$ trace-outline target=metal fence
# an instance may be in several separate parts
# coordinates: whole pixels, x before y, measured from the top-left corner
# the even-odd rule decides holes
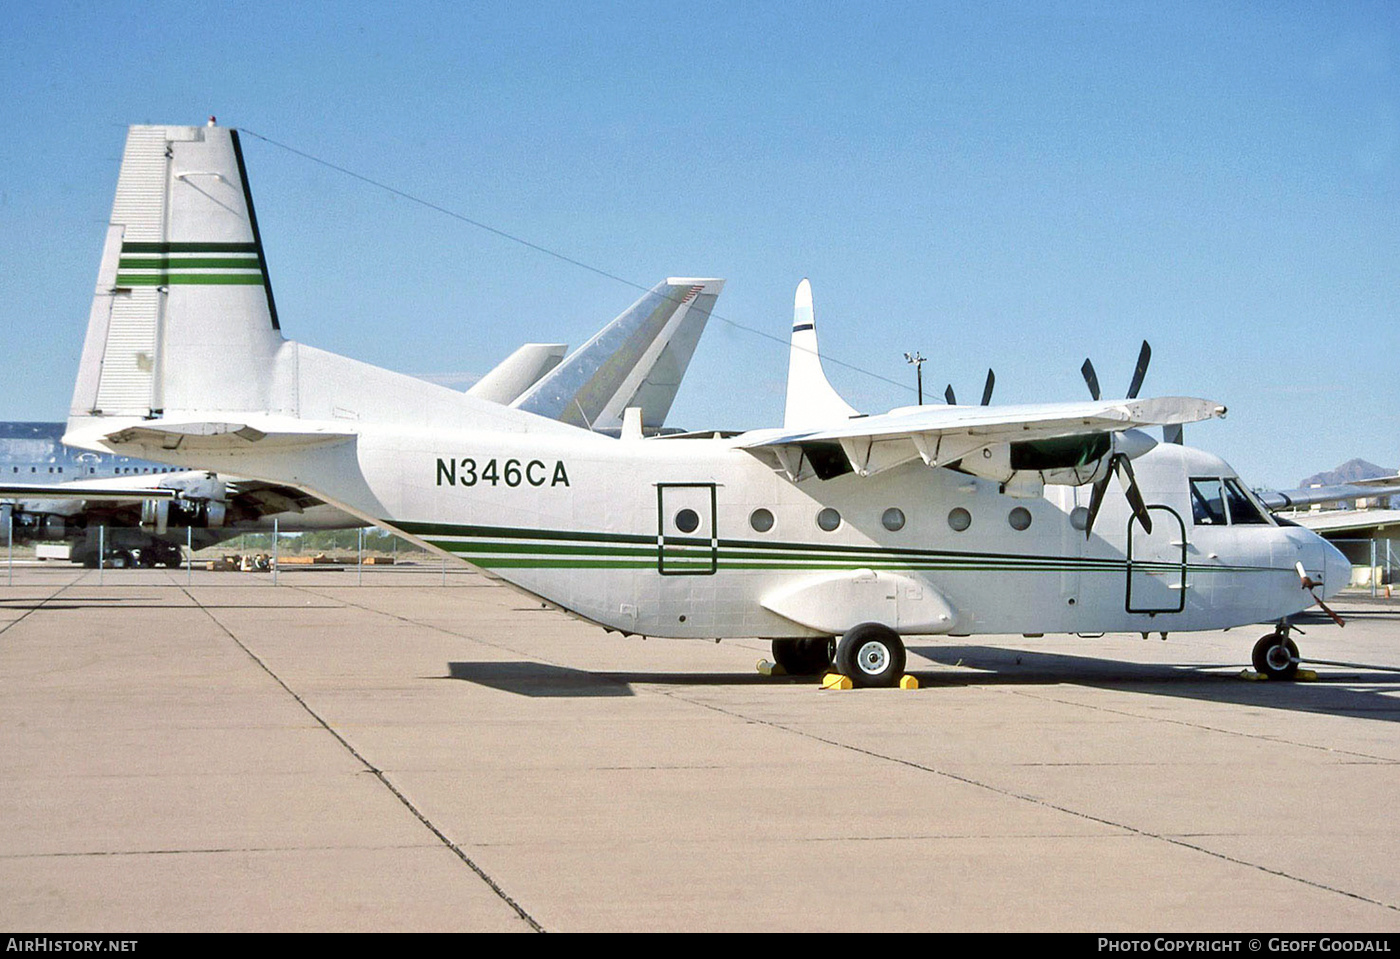
[[[1352,586],[1369,588],[1372,596],[1389,595],[1394,573],[1400,566],[1400,553],[1396,550],[1394,541],[1388,538],[1367,538],[1363,539],[1338,539],[1330,541],[1347,556],[1352,565]]]
[[[349,542],[345,547],[327,543],[328,534],[285,533],[278,530],[243,534],[211,547],[195,551],[193,531],[185,531],[185,543],[176,551],[166,552],[160,564],[143,563],[139,551],[122,545],[141,529],[100,526],[90,532],[86,550],[91,561],[85,566],[67,559],[72,544],[43,541],[18,542],[8,508],[3,515],[4,571],[0,585],[42,584],[61,585],[298,585],[314,582],[320,585],[359,586],[384,585],[460,585],[479,574],[467,567],[370,528],[332,534],[336,542]]]

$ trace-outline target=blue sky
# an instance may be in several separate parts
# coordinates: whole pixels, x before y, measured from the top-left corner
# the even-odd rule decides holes
[[[10,4],[0,51],[0,323],[10,350],[0,378],[0,419],[61,419],[66,412],[127,123],[201,123],[208,113],[647,287],[666,275],[723,275],[727,288],[707,331],[670,421],[689,428],[774,426],[781,420],[786,348],[743,327],[785,338],[797,281],[812,278],[823,353],[879,375],[829,364],[830,378],[855,406],[872,412],[913,401],[906,349],[924,352],[926,392],[976,397],[988,366],[997,369],[997,401],[1071,400],[1086,395],[1077,367],[1091,355],[1108,393],[1124,390],[1142,338],[1155,348],[1145,393],[1209,396],[1231,407],[1227,420],[1188,428],[1188,441],[1226,457],[1253,483],[1283,486],[1354,456],[1400,464],[1400,4],[1379,3],[671,4],[134,4],[45,2]],[[635,289],[436,214],[249,136],[244,145],[284,331],[293,338],[405,372],[460,379],[482,374],[525,339],[579,342],[635,299]]]

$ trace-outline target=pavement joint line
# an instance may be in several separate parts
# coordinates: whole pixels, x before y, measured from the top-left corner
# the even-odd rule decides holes
[[[316,851],[337,851],[346,849],[379,850],[438,849],[440,843],[420,843],[416,844],[366,845],[351,846],[339,845],[283,846],[259,847],[220,847],[177,849],[113,850],[66,851],[0,854],[0,861],[56,858],[123,857],[174,855],[207,855],[257,853],[286,853]]]
[[[0,636],[17,625],[55,599],[63,592],[76,584],[78,579],[74,579],[65,584],[61,585],[49,596],[39,601],[38,605],[32,607],[26,610],[22,615],[0,627]],[[78,580],[82,578],[80,573]]]
[[[543,933],[547,931],[489,875],[467,855],[463,849],[446,835],[390,780],[385,772],[374,765],[326,721],[297,693],[288,686],[276,673],[209,610],[204,607],[184,586],[179,586],[182,592],[291,697],[324,729],[332,736],[383,785],[445,846],[476,874],[492,891],[535,931]]]
[[[746,722],[770,727],[821,743],[932,774],[1067,815],[1115,828],[1137,837],[1154,840],[1197,852],[1219,860],[1399,913],[1399,906],[1270,867],[1221,853],[1170,835],[1157,833],[1056,804],[1041,798],[1007,789],[931,766],[827,738],[771,720],[746,716],[734,710],[687,698],[674,688],[644,688],[643,692],[662,696]],[[539,659],[539,655],[527,653],[403,616],[345,600],[349,605],[428,629]],[[1195,725],[1172,720],[1161,720],[1190,726]],[[1144,717],[1124,714],[1140,720]],[[309,592],[314,592],[304,587],[296,587]],[[1359,753],[1354,755],[1376,759]],[[621,685],[631,685],[617,679]],[[1211,727],[1199,727],[1211,731]]]
[[[1240,738],[1266,741],[1271,743],[1309,749],[1340,756],[1348,756],[1367,761],[1371,764],[1394,765],[1400,761],[1387,757],[1315,744],[1300,742],[1274,735],[1252,735],[1208,724],[1157,716],[1147,716],[1098,704],[1076,702],[1046,695],[1039,695],[1020,689],[1009,689],[995,688],[995,692],[1073,707],[1078,707],[1144,721],[1157,722]]]
[[[1057,804],[1036,796],[1026,794],[920,763],[831,739],[775,721],[745,717],[740,713],[711,704],[689,700],[672,692],[659,692],[729,716],[778,729],[831,746],[929,773],[1013,799],[1088,821],[1119,829],[1136,837],[1155,840],[1198,852],[1213,858],[1400,913],[1399,906],[1263,865],[1221,853],[1167,834],[1157,833]]]

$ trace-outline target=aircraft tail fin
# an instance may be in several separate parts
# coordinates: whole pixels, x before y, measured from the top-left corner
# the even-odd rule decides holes
[[[794,314],[787,387],[784,429],[799,430],[809,427],[828,425],[858,414],[839,395],[826,378],[819,355],[810,282],[804,278],[797,287],[794,304]]]
[[[167,408],[188,408],[212,392],[230,409],[276,409],[290,398],[277,388],[276,357],[284,345],[236,130],[208,126],[134,126],[128,133],[70,414],[76,420],[94,416],[153,417]]]
[[[341,443],[357,431],[356,423],[411,423],[422,427],[567,430],[472,395],[299,344],[282,336],[237,131],[210,126],[135,126],[129,131],[64,442],[93,449],[134,449],[167,460],[197,448],[217,453],[247,445],[272,453]]]
[[[568,347],[564,344],[526,343],[519,348],[464,392],[470,395],[505,405],[512,403],[559,364],[565,356]]]
[[[654,431],[663,426],[699,339],[725,281],[720,279],[672,277],[660,282],[558,365],[513,403],[514,407],[587,429],[612,431],[621,427],[625,408],[641,407],[643,429]]]

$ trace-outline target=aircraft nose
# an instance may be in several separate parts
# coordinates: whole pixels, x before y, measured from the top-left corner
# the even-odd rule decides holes
[[[1334,544],[1323,540],[1323,599],[1331,598],[1350,584],[1352,572],[1351,562]]]

